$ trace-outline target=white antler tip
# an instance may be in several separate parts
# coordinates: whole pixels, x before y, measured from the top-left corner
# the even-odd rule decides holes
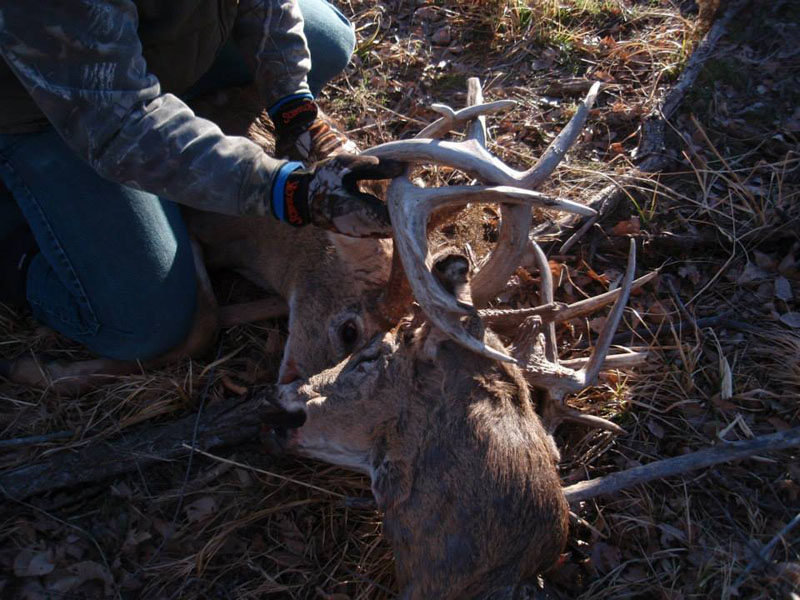
[[[587,95],[585,100],[585,104],[587,108],[591,108],[594,104],[599,93],[601,86],[601,82],[598,81],[593,83]]]
[[[445,117],[449,120],[454,120],[457,118],[456,113],[451,107],[445,104],[440,103],[436,103],[431,105],[431,109],[439,114],[443,115]]]

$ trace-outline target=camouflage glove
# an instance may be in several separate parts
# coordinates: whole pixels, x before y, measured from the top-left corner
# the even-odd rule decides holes
[[[406,167],[403,163],[387,160],[381,161],[375,157],[339,154],[305,168],[301,163],[289,162],[283,165],[273,183],[271,198],[271,211],[277,219],[298,227],[310,224],[352,237],[391,237],[391,227],[388,210],[385,204],[375,196],[359,191],[358,181],[388,179],[401,175]]]
[[[314,162],[341,152],[352,154],[358,153],[358,147],[342,133],[333,120],[321,111],[311,97],[301,96],[278,104],[269,111],[277,133],[275,157],[305,162]]]

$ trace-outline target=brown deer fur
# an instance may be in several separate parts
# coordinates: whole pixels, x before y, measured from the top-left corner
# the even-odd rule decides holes
[[[427,325],[387,333],[347,360],[305,382],[282,387],[280,402],[283,409],[306,412],[306,424],[288,434],[286,450],[369,473],[376,502],[384,512],[384,532],[393,546],[402,599],[508,598],[517,584],[549,568],[557,559],[566,541],[568,509],[556,470],[558,451],[533,410],[527,386],[518,367],[502,365],[464,349]]]

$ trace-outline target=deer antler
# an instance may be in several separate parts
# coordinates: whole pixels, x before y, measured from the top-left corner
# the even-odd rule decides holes
[[[367,150],[364,154],[394,159],[410,163],[424,163],[444,165],[459,169],[485,183],[507,185],[531,190],[540,186],[555,169],[579,135],[599,91],[599,83],[595,83],[568,124],[549,146],[536,164],[526,171],[518,171],[504,164],[485,149],[485,136],[471,138],[463,142],[453,142],[424,139],[401,140],[379,145]],[[530,224],[529,211],[521,208],[503,211],[499,244],[485,266],[474,276],[472,287],[475,303],[479,306],[484,305],[501,290],[518,264],[526,245]],[[457,112],[449,108],[446,112],[451,115],[439,120],[429,127],[432,133],[443,135],[449,123],[458,124],[467,115],[476,117],[497,112],[499,108],[496,103],[483,104],[477,79],[470,84],[477,105]]]
[[[533,329],[528,339],[532,341],[516,349],[525,376],[529,384],[546,392],[547,398],[540,412],[551,431],[563,420],[578,422],[618,433],[625,433],[621,427],[600,417],[584,414],[568,406],[565,401],[565,395],[578,392],[596,383],[598,374],[608,359],[610,364],[628,363],[642,360],[641,353],[634,353],[635,358],[608,357],[612,338],[621,320],[626,303],[634,286],[635,259],[636,255],[635,242],[631,239],[627,268],[619,289],[591,299],[581,308],[583,313],[588,305],[593,309],[616,298],[589,359],[576,371],[551,359],[542,352],[536,343],[537,329],[542,328],[543,315],[526,316],[523,327]],[[546,316],[548,324],[557,321],[559,314],[577,314],[568,308],[560,312],[550,312]],[[652,274],[636,281],[640,284],[652,278]]]
[[[364,154],[411,163],[422,162],[452,166],[496,187],[476,186],[455,186],[433,189],[422,188],[411,183],[406,175],[393,180],[387,193],[387,202],[394,230],[395,245],[415,298],[431,321],[458,342],[474,351],[497,360],[516,362],[513,358],[490,348],[467,333],[461,321],[465,315],[474,314],[474,308],[458,301],[442,289],[430,271],[432,263],[427,241],[427,223],[433,212],[444,207],[473,202],[496,202],[501,204],[501,232],[496,249],[473,279],[472,292],[475,303],[480,306],[496,295],[516,268],[528,241],[531,206],[542,206],[590,216],[596,211],[581,204],[554,198],[532,191],[550,175],[577,137],[599,90],[599,84],[595,84],[567,126],[551,144],[536,165],[524,172],[516,171],[488,153],[484,146],[486,136],[481,117],[506,107],[495,103],[483,104],[478,80],[470,80],[468,101],[476,104],[458,112],[438,106],[445,116],[428,128],[429,133],[443,134],[454,124],[471,118],[475,121],[468,126],[470,139],[461,143],[424,139],[405,140],[383,144],[367,150]]]

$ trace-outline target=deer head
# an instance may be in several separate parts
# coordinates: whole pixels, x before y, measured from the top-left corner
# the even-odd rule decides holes
[[[322,239],[313,240],[309,245],[301,246],[306,256],[301,260],[315,263],[296,267],[293,274],[294,280],[287,291],[286,299],[289,306],[288,336],[279,373],[279,382],[284,383],[307,377],[337,363],[370,340],[375,333],[383,330],[383,323],[369,310],[388,280],[391,262],[392,244],[390,240],[352,239],[341,235],[312,231]]]

